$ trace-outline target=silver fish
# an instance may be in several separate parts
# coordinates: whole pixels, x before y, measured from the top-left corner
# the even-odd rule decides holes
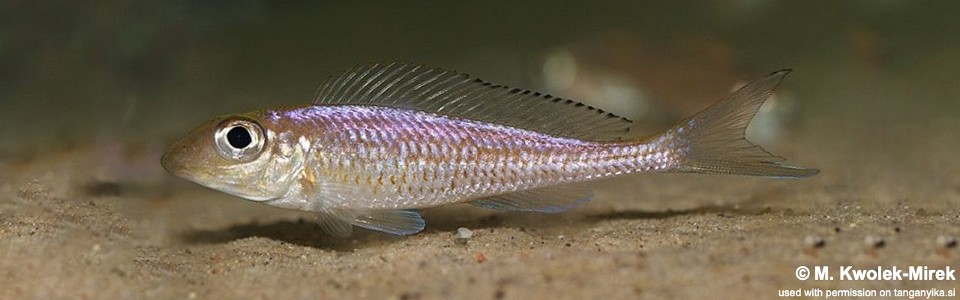
[[[416,209],[464,202],[489,209],[557,213],[590,200],[592,192],[567,184],[641,172],[681,172],[746,175],[779,178],[801,178],[818,174],[818,170],[780,164],[783,159],[746,140],[744,134],[748,123],[789,70],[782,70],[745,86],[700,113],[660,133],[637,139],[624,139],[631,121],[582,103],[545,94],[498,85],[457,72],[406,64],[390,64],[357,67],[323,82],[313,104],[295,108],[259,111],[218,117],[203,124],[172,145],[162,158],[163,167],[176,175],[213,189],[272,206],[314,212],[325,232],[346,237],[355,226],[401,235],[420,232],[426,226]]]

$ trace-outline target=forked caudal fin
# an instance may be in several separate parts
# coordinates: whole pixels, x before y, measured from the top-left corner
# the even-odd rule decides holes
[[[674,134],[687,149],[676,171],[713,174],[730,174],[780,178],[802,178],[818,174],[819,170],[781,164],[785,159],[770,153],[749,141],[745,137],[746,128],[761,106],[788,73],[793,70],[785,69],[773,73],[762,79],[740,88],[722,100],[667,131],[666,134]]]

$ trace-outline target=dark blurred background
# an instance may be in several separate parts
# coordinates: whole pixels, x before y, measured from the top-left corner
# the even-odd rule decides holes
[[[951,152],[956,144],[960,91],[960,1],[767,1],[763,0],[558,2],[554,1],[178,1],[168,1],[2,1],[0,9],[0,158],[36,157],[76,147],[109,148],[98,156],[135,156],[149,166],[169,142],[201,122],[215,115],[310,102],[318,82],[342,69],[371,62],[401,61],[455,69],[495,82],[541,90],[582,100],[636,119],[641,132],[650,132],[703,108],[738,85],[784,67],[796,69],[750,131],[760,143],[827,170],[871,174],[865,165],[878,159],[895,166],[947,173],[958,165]]]
[[[777,290],[816,287],[824,289],[891,288],[906,291],[952,288],[947,282],[850,282],[798,281],[793,274],[796,266],[928,266],[932,269],[957,265],[960,211],[960,1],[849,0],[563,1],[268,1],[264,0],[68,1],[0,0],[0,299],[48,298],[213,298],[400,298],[706,298],[771,295]],[[748,137],[794,164],[823,169],[819,175],[799,181],[681,174],[637,174],[587,186],[597,193],[594,202],[561,215],[510,214],[460,206],[424,210],[428,230],[409,239],[362,231],[352,239],[337,239],[318,231],[309,213],[268,208],[170,176],[158,163],[165,147],[197,125],[218,115],[310,103],[319,82],[357,64],[392,61],[407,62],[459,70],[495,82],[577,99],[634,119],[638,134],[655,132],[708,106],[740,85],[782,68],[795,68],[750,126]],[[453,240],[460,226],[475,233],[469,243]]]

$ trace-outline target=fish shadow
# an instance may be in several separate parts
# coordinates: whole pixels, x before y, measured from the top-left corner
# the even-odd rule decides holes
[[[495,213],[487,213],[486,215],[476,214],[471,214],[466,216],[462,215],[458,215],[449,217],[441,216],[432,217],[424,230],[421,234],[448,233],[452,237],[459,228],[467,228],[473,230],[479,230],[505,228],[510,226],[507,222],[509,217],[503,214]]]
[[[447,209],[429,209],[423,213],[428,225],[422,232],[408,236],[397,236],[354,226],[352,236],[346,237],[337,237],[324,232],[316,222],[304,219],[278,221],[265,224],[257,221],[234,225],[226,228],[210,230],[189,230],[180,234],[178,239],[183,243],[192,245],[215,244],[223,244],[247,238],[262,238],[307,247],[339,251],[350,251],[378,244],[384,244],[402,241],[408,238],[420,235],[441,234],[450,233],[451,239],[458,228],[467,227],[474,230],[498,228],[504,226],[503,222],[504,218],[497,214],[445,210]]]
[[[286,220],[265,224],[257,222],[234,225],[224,229],[212,230],[192,230],[181,234],[180,239],[187,244],[222,244],[253,237],[273,240],[306,247],[339,251],[350,251],[374,245],[401,241],[412,236],[397,236],[355,227],[352,236],[344,238],[333,236],[326,233],[314,222],[301,219],[293,221]],[[721,216],[754,215],[769,213],[772,209],[768,207],[751,207],[743,208],[738,204],[702,206],[690,209],[657,211],[629,210],[600,213],[564,219],[536,218],[539,226],[551,227],[566,223],[571,219],[577,219],[591,223],[620,219],[665,219],[688,215],[717,214]],[[515,221],[525,218],[521,213],[503,213],[483,214],[473,213],[445,215],[441,212],[425,214],[430,216],[427,226],[423,232],[414,235],[453,233],[460,227],[466,227],[475,230],[504,228],[516,226]]]
[[[634,210],[606,212],[587,215],[587,219],[597,222],[601,221],[621,219],[649,219],[658,220],[690,215],[702,215],[715,214],[722,217],[745,216],[760,215],[769,213],[774,210],[768,206],[757,206],[751,205],[756,201],[748,201],[750,202],[719,205],[710,205],[700,206],[688,209],[669,209],[662,211],[656,211]]]
[[[184,243],[193,245],[212,244],[223,244],[247,238],[263,238],[306,247],[339,251],[351,251],[373,245],[397,242],[413,236],[429,234],[442,234],[446,232],[455,232],[458,227],[468,227],[472,229],[482,229],[499,227],[503,220],[499,215],[457,214],[446,216],[442,213],[427,212],[425,217],[428,221],[427,226],[422,232],[408,236],[398,236],[357,227],[353,228],[352,236],[346,237],[337,237],[324,232],[316,222],[303,219],[278,221],[265,224],[256,221],[243,224],[233,225],[224,229],[206,230],[190,230],[180,234],[179,239]]]
[[[327,234],[314,222],[299,219],[295,221],[279,221],[267,224],[256,222],[234,225],[227,228],[214,230],[192,230],[181,234],[180,238],[183,242],[194,245],[205,244],[223,244],[247,238],[262,238],[307,247],[339,251],[351,251],[376,243],[391,242],[398,239],[389,235],[377,234],[356,228],[351,236],[346,238],[338,237]]]

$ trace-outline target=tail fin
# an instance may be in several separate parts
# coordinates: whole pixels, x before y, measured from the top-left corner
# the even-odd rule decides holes
[[[782,178],[803,178],[818,174],[819,170],[792,166],[781,164],[785,159],[770,153],[749,141],[745,137],[746,128],[761,106],[788,73],[793,70],[785,69],[774,72],[763,79],[740,88],[725,98],[668,131],[676,135],[687,146],[687,151],[682,157],[677,171],[714,174],[730,174]]]

